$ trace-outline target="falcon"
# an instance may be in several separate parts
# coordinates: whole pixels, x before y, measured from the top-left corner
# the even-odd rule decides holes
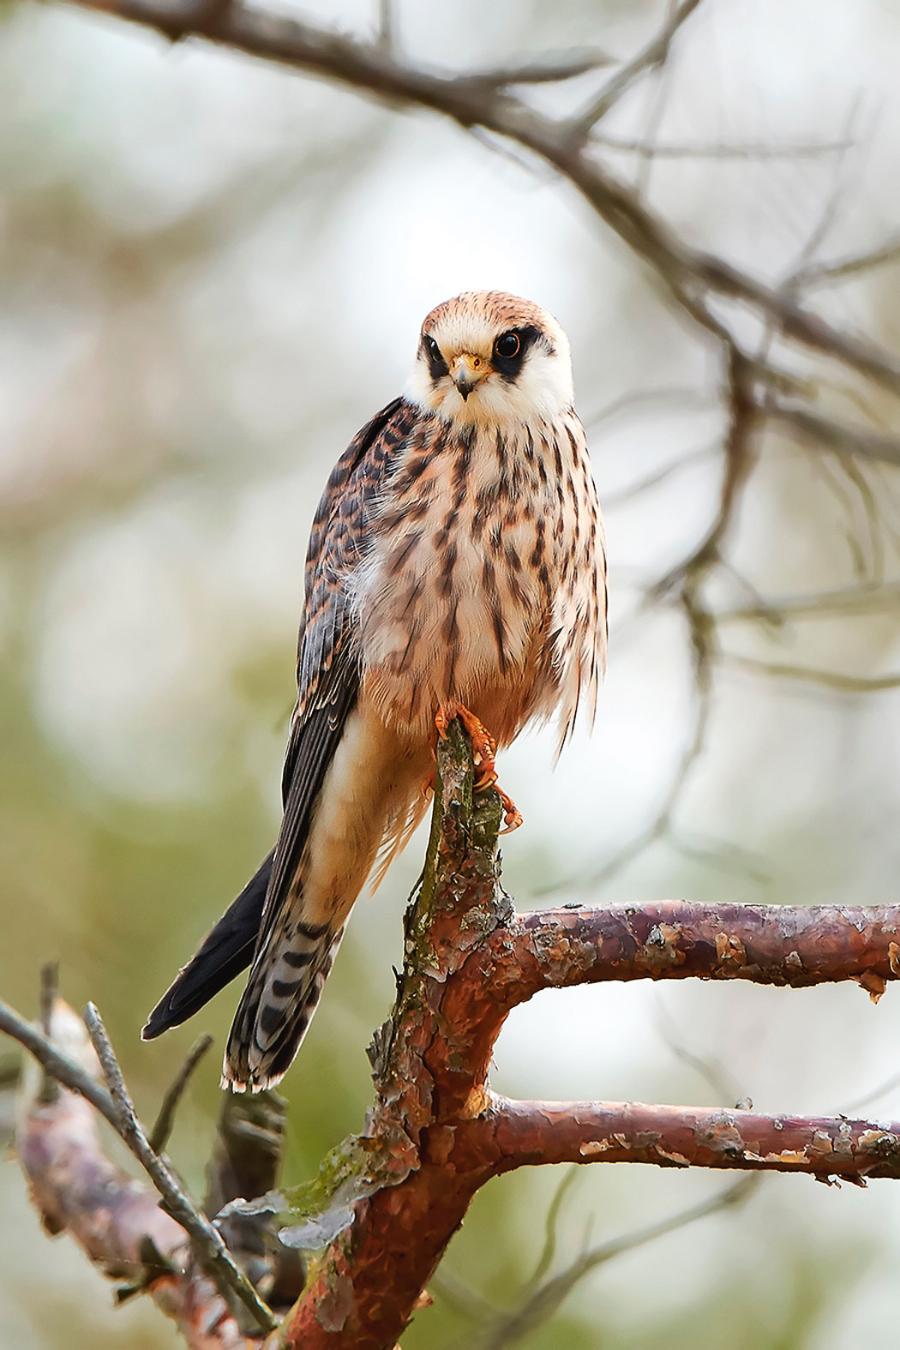
[[[283,818],[275,847],[155,1008],[141,1033],[147,1040],[186,1020],[247,965],[251,969],[232,1024],[223,1063],[223,1088],[256,1091],[278,1084],[296,1056],[340,944],[351,909],[372,870],[378,882],[425,812],[437,738],[459,716],[472,741],[479,790],[496,786],[495,751],[509,744],[529,721],[558,716],[560,750],[585,702],[592,718],[606,654],[606,564],[603,529],[582,425],[574,408],[569,342],[557,321],[535,303],[500,292],[469,292],[440,304],[425,319],[407,389],[365,424],[333,469],[312,525],[305,571],[305,609],[298,642],[297,692],[283,772]],[[513,802],[501,792],[506,829],[522,823]]]

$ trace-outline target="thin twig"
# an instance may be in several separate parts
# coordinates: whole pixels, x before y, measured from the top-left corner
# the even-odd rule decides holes
[[[520,1306],[489,1328],[482,1339],[476,1340],[480,1350],[501,1350],[520,1341],[548,1320],[580,1281],[605,1263],[729,1207],[740,1204],[748,1198],[761,1180],[757,1175],[743,1178],[714,1197],[653,1224],[598,1245],[578,1258],[562,1272],[533,1290]]]
[[[841,422],[830,416],[825,416],[801,405],[777,401],[767,407],[765,413],[769,421],[786,425],[817,447],[844,452],[900,466],[900,437]]]
[[[829,156],[852,148],[852,142],[844,140],[775,145],[758,142],[747,142],[708,144],[698,143],[651,142],[643,139],[621,137],[605,133],[594,138],[595,143],[608,150],[653,159],[746,160],[788,160]]]
[[[516,85],[560,83],[575,79],[612,63],[613,59],[606,53],[596,49],[582,50],[576,51],[547,53],[517,65],[513,64],[490,67],[459,77],[475,88],[503,88]]]
[[[900,688],[900,672],[876,676],[863,676],[787,663],[773,661],[732,653],[725,653],[722,658],[730,665],[755,673],[817,685],[840,693],[861,694],[890,691]]]
[[[537,1287],[552,1266],[556,1252],[559,1217],[564,1200],[576,1182],[579,1172],[577,1167],[573,1166],[567,1169],[555,1191],[546,1215],[545,1224],[545,1240],[535,1268],[527,1283],[532,1287]]]
[[[41,1065],[46,1072],[63,1085],[88,1100],[118,1133],[119,1123],[117,1111],[108,1092],[68,1056],[61,1051],[40,1031],[0,999],[0,1030],[23,1046]]]
[[[233,1293],[248,1310],[262,1330],[271,1331],[278,1325],[276,1318],[232,1258],[218,1230],[200,1213],[163,1158],[153,1151],[136,1113],[106,1029],[95,1006],[89,1002],[85,1011],[85,1023],[101,1064],[112,1098],[116,1129],[159,1190],[168,1210],[190,1235],[199,1260],[215,1280],[224,1297]]]
[[[579,137],[586,135],[611,109],[639,78],[652,69],[657,69],[666,62],[673,42],[679,30],[698,6],[701,0],[684,0],[671,12],[665,23],[645,47],[616,73],[596,98],[574,119],[573,128]]]
[[[175,1116],[182,1097],[196,1068],[213,1043],[213,1037],[205,1033],[193,1046],[175,1078],[165,1094],[155,1123],[149,1137],[149,1144],[154,1153],[160,1154],[168,1143],[174,1124]]]
[[[691,465],[712,458],[718,451],[720,447],[716,444],[699,447],[687,452],[677,459],[651,472],[621,489],[605,492],[603,504],[606,511],[628,504],[638,497],[662,484]]]
[[[55,1002],[58,996],[58,978],[59,970],[57,962],[48,962],[41,968],[40,993],[40,1009],[42,1030],[45,1037],[51,1040],[53,1011]],[[54,1076],[45,1070],[42,1075],[42,1079],[39,1098],[42,1103],[49,1104],[57,1099],[59,1092],[59,1085]]]
[[[794,279],[798,287],[805,289],[855,278],[874,269],[900,261],[900,235],[894,235],[882,244],[866,252],[828,262],[813,263],[797,272]]]
[[[378,22],[377,37],[378,43],[386,52],[390,53],[394,47],[395,35],[395,23],[394,0],[378,0]]]
[[[867,615],[882,609],[894,609],[900,602],[900,578],[880,583],[866,583],[862,585],[808,594],[778,597],[714,612],[716,625],[760,621],[770,624],[778,624],[797,619],[828,619],[838,616]]]

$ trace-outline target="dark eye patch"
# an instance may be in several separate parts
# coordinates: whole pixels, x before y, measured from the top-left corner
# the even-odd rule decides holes
[[[527,351],[539,340],[543,338],[542,330],[532,325],[528,325],[508,330],[499,336],[495,342],[492,357],[493,368],[507,381],[512,382],[517,378]]]
[[[431,335],[423,335],[422,343],[432,379],[436,380],[448,374],[448,367],[437,343]]]

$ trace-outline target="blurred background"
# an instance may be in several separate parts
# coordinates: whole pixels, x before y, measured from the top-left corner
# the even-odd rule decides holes
[[[685,615],[676,603],[647,601],[647,588],[696,548],[718,507],[724,416],[720,354],[567,185],[429,114],[386,110],[348,92],[198,42],[178,45],[75,8],[18,3],[0,10],[0,521],[2,996],[32,1013],[40,962],[58,957],[66,998],[100,1005],[142,1111],[150,1118],[181,1056],[203,1029],[223,1043],[237,988],[160,1043],[140,1044],[145,1013],[275,837],[307,529],[329,467],[359,426],[402,387],[426,310],[462,288],[507,288],[543,302],[566,326],[610,539],[612,652],[598,722],[552,769],[552,736],[526,735],[505,757],[502,776],[527,822],[504,846],[505,884],[520,906],[676,897],[795,903],[895,901],[900,861],[900,691],[863,685],[900,671],[900,476],[895,469],[766,431],[720,566],[702,580],[720,651],[702,724]],[[900,218],[900,5],[892,0],[704,0],[658,75],[643,82],[604,125],[604,135],[671,147],[651,159],[611,145],[603,153],[685,237],[776,283],[797,267],[866,252],[896,232]],[[762,1111],[838,1112],[900,1117],[900,997],[892,988],[876,1009],[854,984],[805,992],[675,983],[548,992],[512,1015],[497,1046],[493,1086],[509,1095],[731,1104],[748,1097]],[[769,1176],[747,1201],[597,1269],[527,1346],[845,1350],[881,1339],[900,1316],[900,1190],[888,1183],[829,1189],[803,1177]],[[327,1147],[361,1126],[370,1091],[365,1046],[391,1000],[404,902],[422,861],[419,835],[372,902],[361,902],[300,1059],[288,1078],[291,1182],[310,1175]],[[21,1347],[172,1347],[176,1336],[149,1302],[113,1311],[111,1290],[68,1239],[48,1243],[13,1160],[0,1168],[0,1344]],[[528,1286],[560,1175],[552,1168],[499,1180],[479,1196],[403,1346],[471,1345],[487,1303],[512,1307]],[[658,3],[459,3],[397,7],[397,37],[410,58],[460,69],[583,44],[626,57],[646,41],[666,12]],[[717,1175],[596,1166],[581,1170],[560,1208],[557,1267],[592,1245],[663,1219],[727,1187]],[[818,288],[812,299],[834,324],[900,350],[900,266],[896,261]],[[182,1107],[171,1153],[199,1190],[218,1103],[216,1050]],[[899,423],[889,396],[834,369],[825,400],[884,432]],[[321,2],[302,14],[371,32],[370,5]],[[797,601],[778,624],[749,615],[759,598]],[[796,667],[851,677],[849,686],[797,677]],[[789,668],[794,675],[738,665],[735,656]]]

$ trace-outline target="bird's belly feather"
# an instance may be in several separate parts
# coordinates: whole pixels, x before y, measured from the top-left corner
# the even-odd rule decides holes
[[[548,656],[549,606],[535,581],[518,562],[534,548],[533,529],[523,525],[505,530],[501,556],[471,538],[464,520],[453,548],[451,569],[438,531],[423,531],[405,557],[401,574],[391,569],[392,550],[377,547],[361,571],[357,590],[364,692],[388,723],[418,739],[432,737],[436,709],[456,699],[481,718],[501,744],[509,743],[531,714],[551,710],[556,682]]]

